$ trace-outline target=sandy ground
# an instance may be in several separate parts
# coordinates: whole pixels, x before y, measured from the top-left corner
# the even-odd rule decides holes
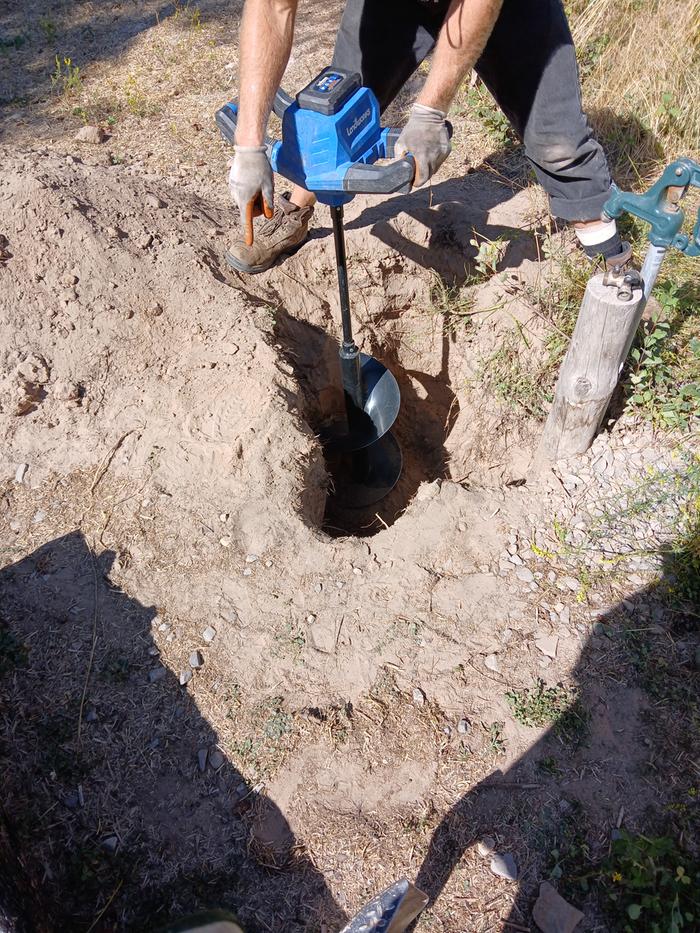
[[[86,60],[85,104],[137,74],[146,101],[129,107],[100,146],[73,142],[77,121],[62,99],[44,98],[36,36],[19,51],[27,60],[13,72],[2,133],[0,305],[0,570],[4,803],[26,874],[41,892],[46,930],[147,929],[202,906],[235,909],[248,931],[337,931],[366,899],[401,875],[416,881],[432,898],[417,930],[529,930],[536,889],[573,850],[590,867],[608,848],[611,830],[652,826],[663,810],[688,799],[694,746],[670,699],[648,694],[630,655],[629,632],[696,696],[695,633],[662,602],[669,567],[653,553],[678,531],[683,494],[640,518],[614,509],[639,493],[641,471],[684,476],[689,462],[685,448],[621,417],[587,457],[534,474],[531,464],[541,425],[499,404],[484,374],[484,361],[516,327],[540,353],[548,328],[521,295],[547,285],[538,236],[546,219],[541,192],[525,184],[517,155],[463,174],[472,129],[457,120],[456,151],[430,189],[381,201],[358,197],[345,212],[358,343],[391,368],[401,387],[402,408],[395,430],[406,460],[400,484],[376,510],[350,515],[327,508],[328,478],[317,432],[337,396],[338,307],[327,215],[319,208],[312,239],[289,261],[254,279],[232,274],[222,257],[233,219],[223,180],[226,152],[215,136],[211,116],[235,82],[235,8],[203,3],[200,31],[188,6],[155,22],[156,4],[31,8],[31,29],[48,40],[40,15],[55,20],[65,51]],[[510,241],[499,271],[471,292],[469,324],[456,326],[435,291],[461,288],[473,270],[473,231]],[[310,5],[287,79],[288,87],[304,84],[326,60],[338,9]],[[574,728],[519,723],[505,694],[535,686],[540,678],[576,709]],[[518,864],[517,882],[495,876],[475,845],[486,834]],[[578,890],[571,897],[586,913],[580,930],[609,929],[595,901]],[[171,98],[183,67],[209,61],[210,72]],[[18,20],[10,10],[2,23],[9,36]],[[166,146],[160,129],[180,119]],[[199,139],[185,162],[186,136]],[[159,82],[145,83],[160,60]]]

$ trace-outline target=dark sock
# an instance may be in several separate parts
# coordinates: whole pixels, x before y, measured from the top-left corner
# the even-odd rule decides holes
[[[623,246],[619,233],[615,232],[613,236],[603,242],[590,245],[584,245],[583,248],[586,254],[590,259],[594,260],[601,256],[606,260],[619,254],[622,252]]]

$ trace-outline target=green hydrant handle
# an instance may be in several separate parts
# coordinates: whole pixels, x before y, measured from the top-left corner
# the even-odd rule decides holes
[[[692,257],[700,256],[700,208],[698,212],[698,218],[690,236],[680,232],[686,216],[678,204],[691,185],[700,189],[700,165],[687,157],[673,161],[664,171],[660,179],[644,194],[636,194],[622,191],[613,183],[610,196],[604,205],[603,212],[610,219],[617,219],[623,212],[627,212],[648,222],[652,226],[647,237],[653,245],[666,248],[673,247]]]

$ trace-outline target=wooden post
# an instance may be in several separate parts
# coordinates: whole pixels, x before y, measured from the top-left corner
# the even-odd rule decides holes
[[[618,299],[616,287],[603,286],[603,275],[593,277],[588,283],[569,348],[562,364],[555,392],[554,401],[545,426],[537,457],[538,461],[563,459],[585,452],[591,444],[607,409],[635,335],[645,303],[642,289],[635,289],[632,300],[627,302]]]

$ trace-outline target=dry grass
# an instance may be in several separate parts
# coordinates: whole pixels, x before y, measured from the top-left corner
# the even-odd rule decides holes
[[[585,105],[605,142],[617,173],[623,182],[643,179],[657,172],[659,164],[680,156],[700,157],[700,4],[697,0],[571,0],[569,10],[582,73]]]

